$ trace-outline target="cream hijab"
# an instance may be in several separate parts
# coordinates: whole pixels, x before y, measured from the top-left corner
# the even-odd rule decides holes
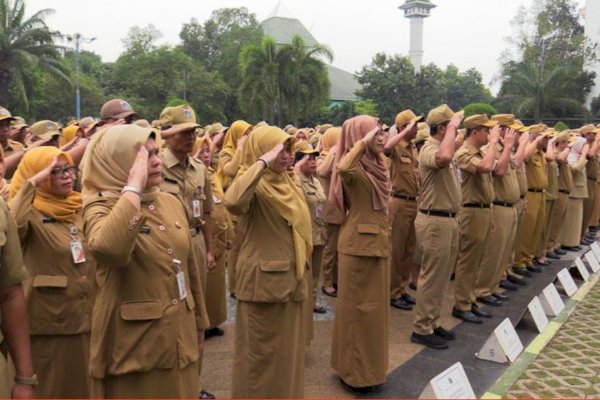
[[[134,163],[137,152],[150,138],[156,138],[153,130],[133,125],[121,125],[119,126],[111,127],[103,131],[96,133],[88,145],[81,164],[84,205],[93,197],[101,193],[106,197],[119,197],[123,187],[127,185],[129,171]],[[158,192],[158,188],[154,187],[143,192],[142,197],[142,203],[150,202],[154,200]]]
[[[296,271],[296,277],[299,281],[303,276],[306,263],[312,251],[312,233],[310,213],[302,192],[296,185],[292,177],[287,173],[276,174],[268,168],[259,183],[255,193],[263,199],[283,218],[291,224],[295,251]],[[265,126],[254,130],[245,144],[241,167],[238,176],[242,175],[263,155],[279,144],[294,140],[293,137],[276,127]]]
[[[227,132],[220,154],[227,154],[233,157],[237,149],[237,143],[244,135],[252,126],[247,121],[239,120],[233,123]],[[217,169],[217,176],[221,184],[225,189],[228,185],[228,179],[224,172],[221,159],[219,157],[219,161]]]
[[[576,162],[580,159],[583,148],[587,142],[585,138],[581,137],[577,137],[575,141],[573,143],[570,150],[568,157],[568,164],[572,164]]]

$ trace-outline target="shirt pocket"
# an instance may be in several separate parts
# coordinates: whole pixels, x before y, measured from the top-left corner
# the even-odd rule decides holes
[[[258,267],[256,270],[256,278],[254,288],[253,300],[257,302],[270,302],[277,303],[286,302],[290,300],[295,290],[298,283],[295,277],[295,271],[291,269],[293,268],[289,259],[264,259],[259,261]]]
[[[380,229],[378,225],[374,224],[358,224],[357,227],[357,232],[361,234],[376,235],[380,232]]]
[[[78,318],[78,315],[72,315],[73,304],[77,299],[71,299],[67,291],[68,279],[66,275],[37,275],[32,278],[31,285],[32,289],[29,291],[27,299],[31,333],[34,334],[55,334],[64,333],[65,327],[69,325],[69,318]]]

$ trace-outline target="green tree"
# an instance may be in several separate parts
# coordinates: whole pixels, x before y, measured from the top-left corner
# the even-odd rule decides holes
[[[25,20],[25,4],[23,0],[0,0],[0,105],[9,106],[9,90],[12,84],[14,89],[13,93],[28,107],[28,93],[27,89],[33,86],[31,75],[36,68],[51,74],[53,77],[61,79],[65,82],[69,82],[66,72],[60,61],[59,47],[54,42],[61,37],[59,32],[49,30],[44,20],[54,12],[50,9],[44,9],[37,12]]]
[[[471,103],[464,107],[463,109],[465,113],[465,118],[473,115],[484,114],[490,116],[498,114],[498,112],[492,105],[485,103]]]

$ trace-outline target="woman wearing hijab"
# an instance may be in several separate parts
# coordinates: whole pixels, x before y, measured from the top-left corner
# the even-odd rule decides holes
[[[391,187],[389,170],[383,152],[387,136],[376,118],[364,115],[349,119],[343,124],[336,161],[337,168],[332,175],[329,199],[345,218],[339,233],[338,254],[339,266],[338,297],[334,327],[332,353],[332,367],[337,371],[342,382],[354,390],[364,392],[384,383],[388,364],[388,334],[390,267],[390,248],[388,206]]]
[[[199,353],[204,344],[204,330],[208,323],[198,271],[198,261],[193,250],[186,214],[180,202],[173,195],[157,190],[161,180],[161,161],[153,130],[132,125],[120,125],[97,133],[92,140],[82,162],[85,230],[91,252],[98,262],[97,278],[99,287],[92,320],[90,373],[92,378],[92,398],[191,398],[198,396],[199,386],[197,373]]]
[[[38,397],[69,398],[90,396],[89,377],[88,373],[91,318],[96,289],[95,273],[97,265],[89,251],[83,233],[82,204],[81,194],[72,190],[75,171],[72,160],[68,154],[54,147],[43,146],[31,150],[25,154],[12,180],[10,205],[17,225],[23,251],[24,261],[31,277],[24,282],[28,311],[34,369],[39,377],[39,385],[36,389]]]
[[[567,250],[576,251],[580,243],[581,235],[583,212],[583,200],[588,197],[588,192],[586,172],[587,156],[590,147],[586,143],[586,139],[578,136],[572,144],[567,160],[572,173],[573,183],[573,188],[570,193],[565,217],[559,240],[563,249]]]
[[[324,249],[322,259],[323,283],[322,290],[323,294],[333,297],[337,297],[338,264],[337,257],[337,250],[340,227],[343,221],[344,215],[327,200],[324,210],[324,220],[327,224],[326,229],[327,242]],[[321,151],[317,161],[317,173],[319,177],[325,193],[329,194],[331,178],[334,168],[335,158],[337,151],[337,146],[342,129],[336,126],[325,131],[321,141]]]
[[[236,321],[232,398],[302,398],[304,393],[304,341],[303,302],[308,300],[307,265],[312,249],[312,236],[309,211],[302,193],[287,170],[292,160],[293,137],[278,128],[265,126],[255,130],[245,143],[240,171],[225,195],[225,204],[231,213],[238,216],[238,237],[241,243],[238,261],[236,294],[238,299]]]
[[[206,338],[224,335],[224,331],[218,326],[227,320],[226,283],[225,273],[226,255],[226,249],[231,248],[231,242],[233,235],[233,225],[229,214],[223,202],[224,193],[214,170],[211,166],[211,141],[207,134],[197,138],[194,148],[195,157],[204,163],[208,170],[210,177],[211,190],[213,198],[213,209],[211,215],[213,226],[213,242],[215,262],[215,267],[207,272],[206,293],[206,306],[210,323],[210,328],[206,330]]]

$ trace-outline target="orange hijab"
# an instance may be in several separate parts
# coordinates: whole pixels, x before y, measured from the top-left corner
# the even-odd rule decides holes
[[[339,138],[341,133],[341,128],[337,127],[334,127],[327,129],[323,135],[322,140],[322,148],[320,152],[321,156],[326,156],[329,152],[333,146],[334,146],[339,142]]]
[[[83,130],[80,126],[76,125],[70,125],[63,129],[59,141],[59,146],[61,147],[65,145],[75,138],[75,137],[80,130],[83,134]]]
[[[238,120],[233,123],[228,130],[226,134],[222,148],[220,154],[227,154],[233,157],[237,149],[237,144],[238,140],[242,138],[248,129],[252,127],[248,122],[242,120]],[[223,166],[220,158],[217,169],[217,176],[224,188],[228,181],[228,179],[223,170]]]
[[[369,132],[379,125],[379,119],[366,115],[362,115],[351,118],[345,121],[342,128],[339,145],[339,149],[335,159],[335,167],[332,174],[329,195],[329,200],[342,215],[346,215],[347,207],[343,190],[342,180],[337,169],[340,161],[354,146],[359,141]],[[383,154],[374,154],[367,147],[360,161],[363,171],[371,184],[373,209],[380,210],[386,209],[391,191],[390,173]]]
[[[65,221],[70,219],[82,209],[82,195],[78,192],[72,191],[66,198],[55,195],[52,190],[50,180],[37,187],[33,203],[33,207],[45,215],[53,218],[59,221]],[[66,159],[69,165],[73,166],[73,161],[70,155],[62,151],[55,147],[47,146],[40,146],[29,151],[24,155],[11,181],[10,196],[12,198],[17,194],[27,180],[49,166],[54,158],[62,156]]]

